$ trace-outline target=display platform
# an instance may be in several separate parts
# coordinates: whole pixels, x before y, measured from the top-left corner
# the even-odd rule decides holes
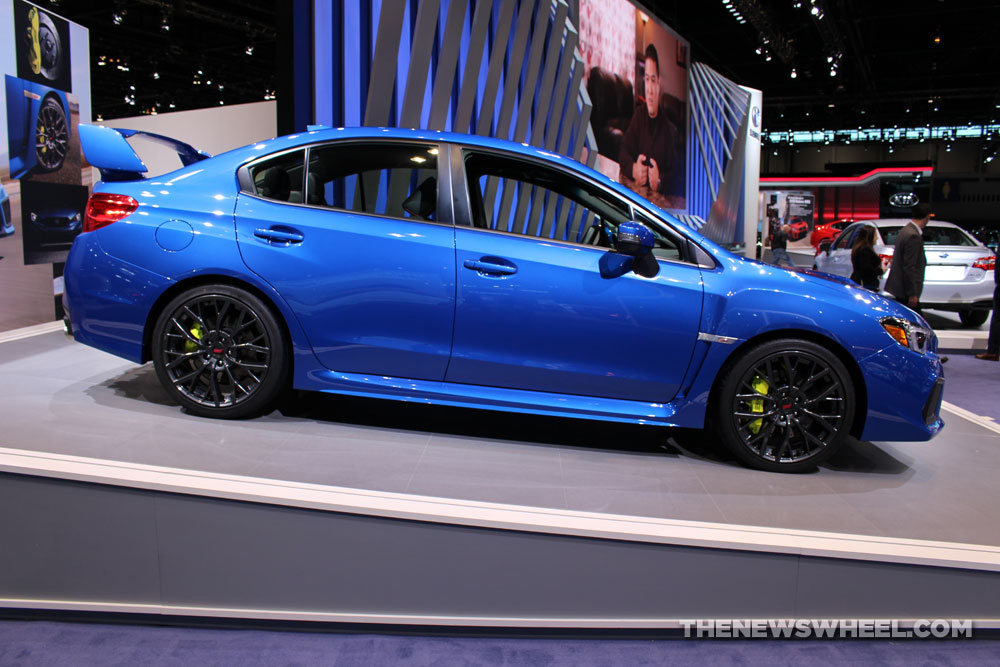
[[[1000,539],[994,519],[1000,496],[1000,427],[948,406],[945,431],[930,443],[851,443],[813,475],[781,475],[748,470],[722,454],[700,433],[309,394],[299,395],[281,410],[254,420],[228,422],[189,417],[167,399],[153,372],[75,343],[60,332],[27,332],[0,344],[0,394],[9,418],[0,435],[0,522],[15,546],[0,553],[0,606],[416,624],[662,627],[683,618],[745,614],[762,617],[820,614],[917,618],[945,612],[978,619],[1000,619],[1000,586]]]

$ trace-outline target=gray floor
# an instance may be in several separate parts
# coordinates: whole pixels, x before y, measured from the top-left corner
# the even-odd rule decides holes
[[[141,367],[77,344],[58,332],[0,344],[0,397],[7,420],[0,434],[1,446],[276,479],[493,502],[654,517],[1000,545],[1000,484],[1000,435],[950,414],[942,435],[927,443],[870,443],[853,441],[828,464],[811,475],[780,475],[747,470],[720,452],[700,433],[407,404],[313,394],[300,395],[281,410],[251,421],[221,422],[188,416],[168,400],[149,365]]]

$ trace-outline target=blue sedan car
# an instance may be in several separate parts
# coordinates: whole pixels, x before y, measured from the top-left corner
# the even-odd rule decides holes
[[[262,413],[288,388],[587,419],[711,429],[744,463],[770,471],[802,471],[826,459],[850,436],[873,440],[927,440],[939,432],[943,380],[934,334],[919,314],[835,277],[774,267],[731,254],[627,189],[571,159],[529,146],[486,138],[427,131],[370,128],[320,129],[267,141],[208,158],[178,143],[185,168],[147,180],[144,167],[117,131],[86,125],[80,132],[85,154],[104,176],[88,203],[83,233],[74,242],[65,270],[65,304],[77,340],[141,364],[151,360],[162,383],[181,406],[198,415],[233,419]]]

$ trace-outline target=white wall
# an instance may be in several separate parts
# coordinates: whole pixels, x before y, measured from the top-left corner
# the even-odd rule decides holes
[[[214,155],[258,141],[273,138],[276,134],[276,101],[263,101],[253,103],[115,119],[99,123],[110,127],[140,130],[163,135],[182,141]],[[149,169],[147,176],[154,176],[180,168],[181,164],[175,153],[169,149],[141,138],[134,138],[129,141]]]

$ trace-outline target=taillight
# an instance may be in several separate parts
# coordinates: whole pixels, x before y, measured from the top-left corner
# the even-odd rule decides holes
[[[881,261],[881,266],[883,273],[890,268],[892,261],[892,255],[880,254],[879,253],[879,257]]]
[[[985,257],[978,258],[973,264],[973,268],[977,268],[985,270],[995,270],[996,257],[994,254],[993,256]]]
[[[104,193],[95,193],[90,196],[87,204],[84,221],[83,232],[90,232],[104,227],[124,218],[134,212],[138,207],[138,203],[134,198],[124,195]]]

